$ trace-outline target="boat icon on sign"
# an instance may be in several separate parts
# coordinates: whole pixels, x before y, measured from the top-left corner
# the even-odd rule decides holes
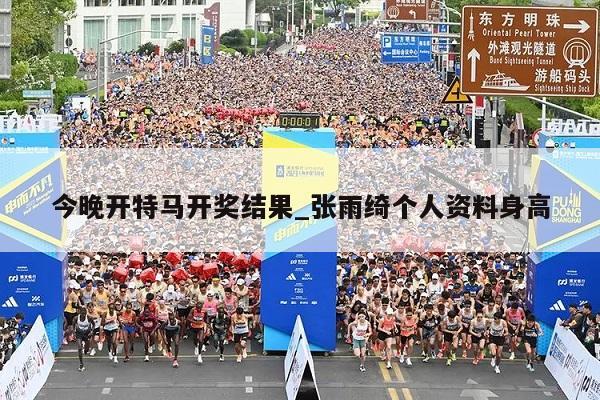
[[[486,76],[481,87],[485,89],[507,90],[516,91],[526,91],[530,86],[521,85],[515,79],[499,71],[495,74],[487,75]]]

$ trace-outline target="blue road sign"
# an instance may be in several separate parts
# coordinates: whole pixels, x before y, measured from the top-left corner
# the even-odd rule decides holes
[[[391,34],[381,34],[381,61],[385,64],[410,63],[422,63],[431,62],[432,46],[432,41],[431,37],[425,36],[418,36]]]
[[[440,38],[439,41],[439,52],[446,52],[448,51],[448,47],[449,39],[447,38]],[[448,25],[440,25],[439,30],[440,33],[448,33]]]

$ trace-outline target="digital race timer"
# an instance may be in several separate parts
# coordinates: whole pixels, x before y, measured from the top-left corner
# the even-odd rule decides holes
[[[320,114],[316,113],[288,112],[281,112],[279,115],[279,126],[285,129],[298,128],[310,130],[320,128]]]

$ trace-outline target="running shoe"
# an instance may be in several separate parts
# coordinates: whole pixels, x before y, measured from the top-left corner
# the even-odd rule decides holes
[[[188,335],[184,335],[183,338],[184,340],[188,339]]]
[[[126,363],[130,360],[129,356],[125,356],[124,361]]]
[[[148,355],[146,355],[144,359],[144,362],[149,362],[150,360]]]
[[[514,360],[515,358],[515,353],[513,352],[511,352],[509,358],[510,360]]]
[[[78,369],[80,372],[83,372],[85,369],[86,368],[82,365],[80,365]]]
[[[496,374],[500,374],[500,370],[498,366],[495,367],[495,372]]]
[[[201,364],[203,363],[202,356],[199,354],[197,358],[197,362],[200,364]]]
[[[222,355],[220,355],[219,360],[221,362],[225,361],[224,360],[224,356]]]
[[[423,357],[426,357],[426,352],[423,350],[421,353],[422,358]]]
[[[197,345],[194,350],[194,353],[196,356],[199,355],[199,349]]]
[[[241,363],[242,361],[242,357],[243,356],[239,355],[237,357],[237,363]]]
[[[443,358],[443,352],[440,350],[437,355],[437,358]]]
[[[207,350],[205,345],[203,343],[202,348],[202,352],[206,352]]]
[[[98,351],[102,351],[103,347],[103,342],[98,342],[97,347],[98,347]]]
[[[365,372],[366,370],[364,366],[362,365],[361,364],[359,369],[361,372]]]
[[[449,358],[446,363],[447,366],[451,366],[452,362],[450,358]]]
[[[149,348],[149,353],[152,354],[153,354],[154,350],[154,345],[151,345]]]
[[[429,356],[425,356],[422,361],[424,363],[428,363],[430,359],[430,358]]]
[[[173,362],[173,368],[178,368],[179,364],[178,366],[178,362],[179,361],[175,360]]]
[[[118,364],[118,361],[117,356],[114,356],[113,358],[113,362],[114,364]]]
[[[113,360],[113,355],[114,354],[110,353],[108,355],[109,360],[113,361],[111,360]]]
[[[92,348],[89,354],[90,356],[94,356],[96,353],[96,349],[94,348]]]
[[[531,372],[535,372],[535,369],[532,363],[530,363],[530,368],[529,368]]]
[[[391,363],[392,362],[388,361],[386,367],[387,369],[391,369],[392,368]]]
[[[64,338],[62,342],[63,345],[68,345],[68,342],[66,338]]]
[[[452,361],[456,361],[457,357],[456,358],[456,353],[451,353],[451,355]]]
[[[406,365],[410,367],[411,365],[412,367],[412,363],[410,357],[406,358]]]
[[[475,357],[472,362],[474,366],[475,365],[478,365],[479,361],[479,358],[477,357]]]
[[[431,359],[434,359],[435,360],[437,356],[436,355],[435,351],[432,350],[431,353]]]
[[[405,354],[401,354],[399,357],[399,362],[400,364],[404,363],[405,360],[404,355]]]
[[[229,342],[226,338],[224,341],[224,345],[228,345],[229,343]]]
[[[247,357],[247,351],[245,347],[242,352],[242,356],[245,360]]]
[[[493,368],[496,367],[496,360],[494,356],[493,358],[492,356],[491,361],[490,363]]]

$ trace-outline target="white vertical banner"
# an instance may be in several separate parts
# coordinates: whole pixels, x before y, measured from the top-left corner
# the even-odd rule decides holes
[[[0,373],[0,400],[33,400],[46,382],[54,363],[54,355],[51,350],[50,343],[41,316],[38,316],[33,326],[28,334],[13,354]]]
[[[600,362],[593,357],[570,330],[560,325],[562,321],[557,319],[545,361],[545,365],[556,380],[561,389],[569,400],[577,400],[583,383],[590,380],[586,375],[586,371],[595,375],[600,381],[600,373],[597,372]]]

